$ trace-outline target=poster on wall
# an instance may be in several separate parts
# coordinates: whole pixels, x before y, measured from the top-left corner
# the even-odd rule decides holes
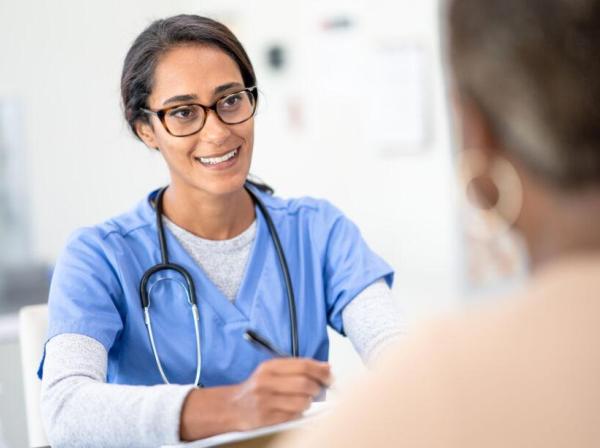
[[[334,14],[322,18],[313,28],[310,58],[312,67],[308,72],[311,76],[311,95],[315,98],[313,108],[328,112],[326,123],[314,121],[314,127],[316,134],[332,134],[332,140],[336,139],[334,128],[351,135],[353,140],[360,139],[361,146],[368,148],[371,155],[384,157],[420,154],[432,141],[432,96],[428,62],[429,58],[428,48],[415,37],[372,35],[357,16],[349,14]]]

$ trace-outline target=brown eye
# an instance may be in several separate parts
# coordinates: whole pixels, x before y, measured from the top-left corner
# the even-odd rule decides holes
[[[223,99],[221,103],[221,107],[225,109],[232,109],[236,107],[242,100],[242,94],[233,94]]]
[[[168,113],[168,117],[174,119],[184,121],[195,120],[198,116],[198,107],[191,105],[187,105],[171,109]]]

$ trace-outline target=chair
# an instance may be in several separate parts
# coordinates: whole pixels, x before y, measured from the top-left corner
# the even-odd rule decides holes
[[[48,324],[48,308],[46,304],[22,307],[19,313],[19,331],[25,399],[29,446],[34,447],[49,446],[42,422],[40,410],[40,395],[41,383],[37,375],[38,366],[42,355]]]

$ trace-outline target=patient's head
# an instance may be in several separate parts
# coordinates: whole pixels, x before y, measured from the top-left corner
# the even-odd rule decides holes
[[[571,252],[595,250],[600,253],[600,226],[593,224],[600,220],[600,0],[448,0],[448,53],[458,114],[461,118],[464,149],[472,149],[479,166],[500,166],[496,161],[503,160],[502,166],[513,166],[522,187],[518,203],[519,211],[509,219],[525,237],[534,267],[543,261]],[[489,205],[511,203],[489,188],[480,188],[487,183],[476,180],[473,191]],[[488,178],[501,177],[492,174],[497,171],[488,168]],[[499,214],[506,218],[509,214],[497,207]]]
[[[473,104],[484,117],[499,145],[546,183],[564,190],[575,190],[592,186],[600,186],[600,0],[449,0],[449,55],[459,95]]]

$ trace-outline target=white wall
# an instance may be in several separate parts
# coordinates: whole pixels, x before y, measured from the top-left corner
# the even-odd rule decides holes
[[[37,258],[53,261],[71,231],[77,227],[96,223],[131,207],[149,190],[167,181],[166,172],[159,156],[143,147],[129,133],[120,113],[119,82],[122,59],[135,36],[153,19],[182,12],[212,15],[231,22],[255,63],[264,100],[257,118],[257,131],[253,171],[273,185],[282,196],[311,195],[328,198],[358,223],[370,245],[393,265],[397,271],[395,293],[413,318],[455,306],[462,270],[454,208],[451,202],[452,179],[446,110],[439,58],[436,1],[330,1],[304,0],[300,3],[277,0],[162,1],[156,0],[132,1],[0,0],[0,96],[21,98],[24,104],[29,187],[31,195],[32,251]],[[316,33],[319,17],[340,14],[353,17],[356,25],[355,39],[363,43],[381,39],[415,42],[423,47],[428,68],[426,81],[430,103],[430,138],[426,147],[409,156],[383,157],[369,146],[365,129],[337,118],[335,111],[319,109],[314,87],[319,81],[322,55]],[[265,65],[264,44],[280,41],[290,49],[287,76],[272,74]],[[287,128],[286,103],[291,98],[298,98],[303,105],[304,131]],[[343,368],[357,365],[352,351],[334,339],[334,357]],[[381,94],[387,86],[357,85],[362,95]],[[363,118],[369,110],[357,108],[357,117]]]
[[[346,2],[308,0],[296,3],[276,1],[120,1],[84,2],[63,0],[48,2],[25,1],[0,3],[0,55],[0,96],[18,97],[24,101],[34,255],[46,260],[53,261],[69,233],[76,227],[97,222],[129,208],[150,189],[166,181],[166,174],[159,156],[147,150],[130,135],[119,111],[119,77],[124,54],[137,33],[152,19],[180,12],[211,14],[232,19],[257,68],[260,86],[265,98],[257,120],[257,133],[253,171],[274,185],[281,195],[307,194],[329,198],[357,222],[373,247],[397,268],[397,292],[417,314],[452,301],[459,269],[454,212],[447,193],[451,187],[450,156],[437,41],[437,7],[434,0],[386,2],[382,0]],[[356,17],[361,36],[394,37],[420,43],[425,50],[431,94],[431,139],[426,148],[416,155],[383,158],[370,148],[361,146],[365,140],[352,124],[336,122],[335,114],[311,109],[318,101],[310,96],[319,68],[312,55],[316,53],[315,10],[326,16],[337,12]],[[286,43],[291,50],[288,76],[275,76],[266,69],[263,45],[277,40]],[[304,114],[308,125],[304,132],[292,132],[283,126],[284,100],[294,95],[307,99]],[[356,86],[378,95],[385,86]],[[414,296],[424,283],[428,286],[427,296]]]

